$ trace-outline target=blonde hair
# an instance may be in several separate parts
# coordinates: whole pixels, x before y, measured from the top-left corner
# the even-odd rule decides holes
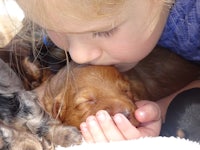
[[[25,13],[25,15],[33,21],[43,26],[51,24],[55,24],[53,18],[57,18],[60,17],[64,20],[67,18],[73,18],[73,19],[89,21],[98,19],[108,17],[119,14],[123,6],[126,1],[124,0],[61,0],[32,0],[27,2],[27,0],[17,0],[18,3]]]

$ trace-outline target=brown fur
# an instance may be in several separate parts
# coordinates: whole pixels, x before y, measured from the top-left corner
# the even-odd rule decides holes
[[[24,88],[27,90],[35,89],[37,87],[41,85],[41,83],[42,83],[50,77],[52,73],[48,68],[41,67],[41,66],[38,61],[39,60],[31,61],[29,58],[30,55],[29,52],[24,49],[24,53],[22,50],[20,54],[19,54],[14,51],[9,51],[8,49],[7,47],[3,48],[0,48],[0,58],[2,59],[11,66],[12,69],[16,72],[23,82]],[[4,51],[4,50],[8,50],[8,51]],[[9,49],[13,49],[11,48],[9,48]]]
[[[50,113],[55,118],[57,118],[67,125],[71,125],[79,127],[80,123],[84,121],[89,115],[93,115],[99,110],[103,109],[108,111],[112,115],[119,113],[123,113],[134,125],[138,125],[138,124],[134,117],[134,112],[136,108],[132,95],[130,87],[130,83],[118,72],[116,68],[109,66],[95,66],[75,65],[71,63],[69,72],[67,72],[67,68],[63,68],[57,75],[52,78],[45,88],[45,93],[41,101],[46,111]]]
[[[136,100],[145,99],[149,100],[156,101],[173,93],[179,90],[188,84],[192,81],[198,79],[200,75],[200,65],[194,63],[186,60],[164,48],[160,47],[156,47],[150,54],[149,56],[148,56],[139,63],[136,67],[129,71],[124,73],[124,75],[128,76],[129,80],[131,81],[132,91]]]
[[[43,150],[43,146],[42,146],[41,142],[39,142],[38,138],[32,134],[28,132],[20,131],[20,132],[16,130],[4,127],[4,132],[6,133],[10,133],[6,135],[5,134],[5,138],[9,138],[10,139],[10,143],[11,143],[9,147],[9,148],[4,146],[6,145],[2,142],[0,145],[2,146],[1,148],[13,150]],[[44,149],[47,150],[49,149]]]

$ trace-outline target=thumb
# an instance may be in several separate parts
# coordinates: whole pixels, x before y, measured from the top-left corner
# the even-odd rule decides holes
[[[161,112],[160,108],[158,104],[154,102],[145,100],[141,100],[141,101],[136,102],[136,104],[138,108],[135,112],[135,116],[138,121],[142,123],[150,122],[152,121],[156,121],[161,119]]]

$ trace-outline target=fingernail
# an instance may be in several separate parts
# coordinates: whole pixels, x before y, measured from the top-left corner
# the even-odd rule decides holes
[[[97,112],[96,116],[98,120],[104,121],[109,117],[107,112],[103,110],[101,110]]]
[[[122,122],[122,117],[124,117],[120,114],[116,114],[113,118],[115,122],[120,123]]]
[[[80,128],[82,132],[86,132],[87,131],[87,127],[86,122],[82,122],[80,125]]]
[[[138,111],[137,109],[135,113],[137,118],[139,118],[139,120],[144,120],[145,118],[145,111],[141,109],[138,109]]]
[[[86,121],[90,126],[94,126],[97,125],[96,120],[94,116],[89,116],[86,120]]]
[[[144,109],[140,108],[137,110],[136,110],[140,116],[144,116],[145,114],[145,113]]]

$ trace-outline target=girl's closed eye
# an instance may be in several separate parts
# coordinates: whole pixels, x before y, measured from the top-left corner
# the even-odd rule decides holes
[[[93,35],[94,38],[99,37],[106,37],[107,38],[113,35],[118,29],[117,27],[113,28],[112,29],[108,31],[98,32],[94,32]]]

